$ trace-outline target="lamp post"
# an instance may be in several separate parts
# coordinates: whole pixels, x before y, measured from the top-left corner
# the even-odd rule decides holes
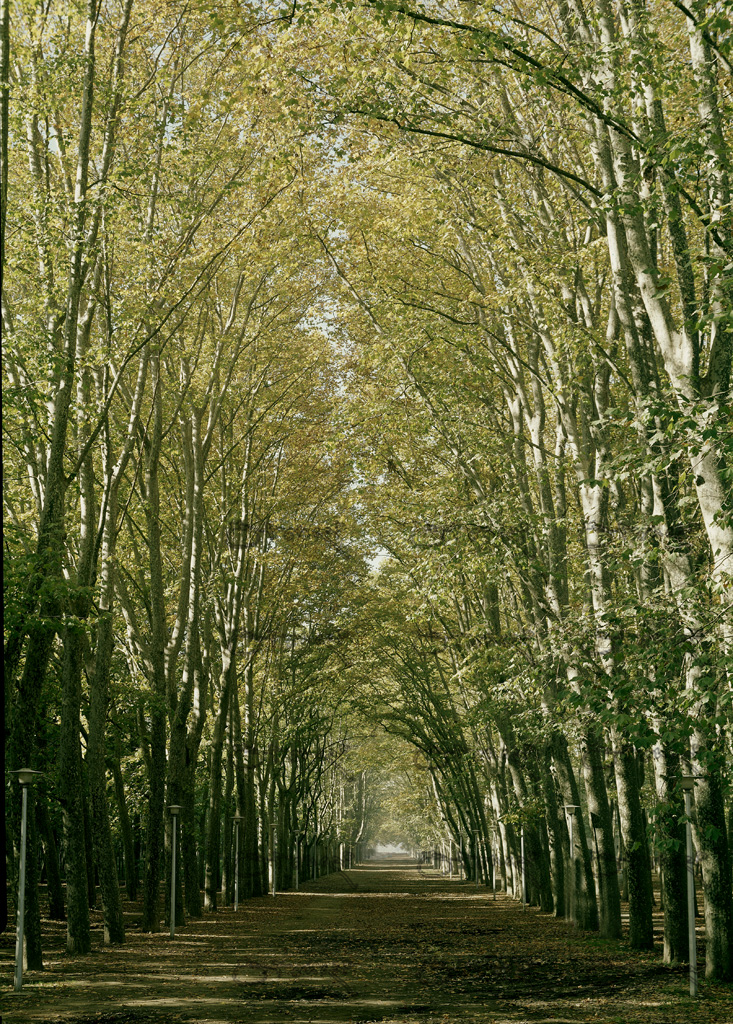
[[[692,998],[697,998],[697,953],[696,946],[694,860],[692,840],[691,818],[692,810],[692,794],[695,783],[695,777],[691,775],[682,775],[680,783],[684,793],[686,824],[687,893],[688,905],[689,980],[690,994]]]
[[[170,920],[170,934],[171,940],[175,935],[176,901],[176,884],[177,822],[181,809],[181,805],[169,805],[168,809],[172,819],[172,847],[171,870]]]
[[[295,840],[295,890],[299,891],[299,862],[300,840],[301,831],[297,830],[294,832]]]
[[[570,853],[571,881],[570,906],[570,918],[573,923],[577,925],[576,906],[576,872],[574,842],[574,829],[573,825],[575,816],[580,809],[580,805],[565,805],[565,809],[568,822]]]
[[[526,876],[525,853],[525,835],[524,824],[521,827],[520,841],[521,855],[521,876],[522,898],[522,908],[524,912],[526,909]]]
[[[234,907],[235,913],[238,909],[239,897],[239,830],[240,824],[243,820],[243,816],[238,812],[234,816],[235,840],[235,880]]]
[[[472,830],[474,838],[474,860],[475,882],[476,891],[478,890],[479,884],[479,867],[478,844],[478,840],[479,830]]]
[[[463,881],[464,877],[463,842],[463,834],[462,830],[459,834],[459,875],[460,881]]]
[[[274,822],[270,824],[270,845],[271,867],[271,894],[274,898],[276,894],[276,835],[277,837],[276,823]]]
[[[25,897],[26,864],[27,848],[27,821],[28,787],[36,776],[44,773],[30,769],[21,769],[11,773],[17,775],[22,792],[21,837],[19,883],[17,914],[16,949],[14,987],[14,991],[20,991],[22,986]]]

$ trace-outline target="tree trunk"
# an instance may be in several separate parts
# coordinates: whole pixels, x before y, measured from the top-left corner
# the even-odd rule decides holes
[[[48,811],[47,800],[44,792],[39,788],[36,794],[36,816],[37,834],[41,836],[45,850],[45,860],[48,883],[49,909],[49,919],[59,921],[65,921],[66,917],[59,862],[58,850]]]
[[[652,898],[652,886],[648,850],[648,842],[642,814],[639,788],[637,759],[635,749],[615,730],[613,736],[614,763],[622,832],[627,858],[629,893],[629,942],[633,949],[653,949]]]
[[[124,925],[114,849],[108,811],[105,746],[105,730],[107,721],[109,669],[113,643],[111,606],[100,606],[97,643],[97,662],[90,689],[88,759],[88,774],[91,808],[91,826],[93,842],[99,874],[102,904],[104,943],[123,943],[125,938]],[[111,586],[106,592],[107,599],[111,599]]]
[[[119,737],[115,736],[115,751],[112,760],[112,768],[115,793],[122,835],[125,872],[125,884],[127,899],[133,903],[137,898],[138,874],[134,840],[127,803],[120,759],[120,744]]]
[[[221,837],[222,760],[227,721],[236,671],[233,649],[222,651],[222,666],[220,704],[213,730],[211,750],[211,762],[209,780],[209,804],[207,820],[206,847],[206,864],[204,902],[205,909],[217,910],[220,865]]]
[[[589,727],[581,738],[581,761],[591,821],[596,823],[596,833],[600,854],[602,884],[598,887],[601,893],[600,920],[585,822],[582,815],[577,815],[574,825],[574,841],[578,843],[581,854],[580,888],[578,894],[578,914],[581,927],[591,930],[599,929],[602,937],[621,937],[621,918],[616,873],[615,856],[611,857],[612,879],[607,878],[609,867],[605,842],[606,834],[612,836],[608,811],[608,801],[599,740],[595,732]],[[565,738],[556,733],[553,739],[553,760],[560,790],[566,804],[580,806],[580,795],[578,785],[570,761]],[[603,807],[608,817],[608,832],[604,831]],[[614,907],[614,887],[615,882],[616,907]]]
[[[234,897],[233,858],[232,842],[233,838],[233,814],[232,805],[234,786],[233,738],[232,715],[230,709],[226,741],[227,754],[226,758],[225,787],[223,815],[223,839],[224,837],[222,884],[222,901],[224,906],[232,905]],[[236,694],[232,693],[232,700],[236,699]]]
[[[565,912],[565,879],[563,850],[567,837],[563,843],[563,826],[559,815],[556,789],[550,766],[551,749],[548,744],[542,751],[542,791],[548,835],[550,867],[553,891],[553,909],[556,917],[563,917]]]
[[[660,864],[662,901],[664,917],[664,941],[663,956],[665,964],[688,960],[688,929],[686,881],[686,860],[684,810],[683,802],[672,781],[680,774],[679,758],[663,744],[659,743],[654,748],[654,766],[656,793],[658,802],[655,822]]]
[[[62,704],[60,738],[59,793],[63,814],[67,896],[67,950],[73,954],[87,954],[91,947],[86,848],[85,839],[83,779],[80,743],[80,687],[83,637],[81,624],[69,621],[65,629],[62,677]]]
[[[695,787],[695,807],[693,818],[695,841],[699,854],[702,868],[706,941],[706,978],[727,983],[733,978],[733,929],[731,899],[731,866],[725,817],[722,778],[723,750],[715,749],[715,742],[696,728],[693,732],[691,766],[697,779]]]
[[[150,747],[151,757],[151,774],[149,780],[149,799],[146,804],[145,819],[146,847],[146,861],[143,894],[142,932],[158,932],[160,928],[160,913],[159,898],[164,846],[164,821],[166,754],[165,748],[166,730],[165,711],[163,707],[158,707],[156,702],[151,713]]]
[[[24,922],[25,967],[29,970],[43,970],[39,896],[40,871],[38,835],[35,822],[33,787],[29,787],[27,830],[26,871],[26,900]]]

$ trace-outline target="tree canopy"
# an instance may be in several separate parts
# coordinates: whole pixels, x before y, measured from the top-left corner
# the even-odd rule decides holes
[[[53,914],[67,916],[69,950],[90,950],[89,904],[102,900],[106,942],[124,941],[118,870],[132,899],[142,880],[143,930],[159,930],[173,834],[166,806],[181,806],[180,922],[233,899],[235,833],[242,821],[241,892],[247,897],[344,864],[380,839],[458,856],[469,875],[520,893],[519,844],[527,844],[529,901],[613,939],[622,936],[621,899],[628,899],[630,945],[652,948],[653,869],[659,873],[665,915],[664,960],[686,958],[682,775],[695,776],[693,835],[703,879],[707,975],[733,978],[731,731],[733,651],[733,262],[730,5],[696,0],[576,0],[502,5],[345,0],[233,5],[136,3],[132,0],[2,3],[2,117],[4,638],[8,768],[42,768],[31,824],[27,926],[29,964],[41,965],[38,882],[43,871]],[[8,786],[9,833],[16,866],[21,803]]]

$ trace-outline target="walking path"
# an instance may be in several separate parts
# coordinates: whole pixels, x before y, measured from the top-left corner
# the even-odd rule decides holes
[[[236,916],[230,908],[186,925],[172,942],[167,934],[141,935],[138,909],[128,904],[128,942],[121,948],[96,947],[89,957],[74,959],[63,952],[64,926],[47,924],[47,970],[26,975],[22,993],[12,993],[12,935],[5,933],[0,950],[0,978],[3,1024],[40,1022],[137,1024],[241,1022],[245,1024],[362,1024],[450,1024],[454,1021],[559,1024],[566,1022],[670,1024],[732,1024],[733,992],[714,990],[694,1005],[687,997],[685,970],[665,968],[659,956],[633,954],[622,945],[578,934],[569,925],[531,908],[524,913],[515,901],[420,868],[413,862],[389,859],[305,884],[303,891],[243,902]]]

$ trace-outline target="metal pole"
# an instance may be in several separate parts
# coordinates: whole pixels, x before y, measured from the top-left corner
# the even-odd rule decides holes
[[[571,880],[571,921],[576,924],[576,879],[574,849],[574,835],[573,824],[574,814],[571,810],[569,814],[569,832],[570,854]]]
[[[521,845],[521,874],[522,896],[522,905],[523,911],[526,910],[526,878],[525,855],[525,843],[524,826],[521,827],[521,837],[520,841]]]
[[[235,913],[238,909],[239,897],[239,834],[240,816],[236,814],[234,819],[235,833],[235,894],[234,907]]]
[[[463,881],[464,875],[463,849],[463,834],[461,831],[460,836],[460,857],[459,872],[460,880]]]
[[[176,857],[177,823],[178,807],[170,807],[170,811],[172,819],[172,848],[171,871],[170,919],[170,937],[174,939],[175,933],[176,909]]]
[[[23,968],[24,913],[26,865],[27,829],[27,810],[28,784],[21,781],[22,794],[21,845],[20,854],[20,871],[18,901],[18,912],[16,942],[16,957],[14,987],[14,991],[20,991],[22,986]]]
[[[300,831],[294,832],[295,838],[295,890],[299,891],[299,850],[300,846],[299,842],[300,838]]]
[[[274,822],[270,827],[271,829],[271,851],[272,873],[272,886],[271,893],[274,898],[276,894],[276,826]]]
[[[691,997],[696,998],[698,994],[697,961],[695,915],[694,855],[693,851],[691,821],[692,807],[692,787],[695,782],[691,782],[689,787],[684,790],[686,825],[687,884],[688,921],[689,963],[689,984]]]
[[[479,872],[478,849],[478,831],[475,829],[473,833],[474,837],[474,858],[475,880],[475,884],[476,890],[478,890],[479,884]]]

